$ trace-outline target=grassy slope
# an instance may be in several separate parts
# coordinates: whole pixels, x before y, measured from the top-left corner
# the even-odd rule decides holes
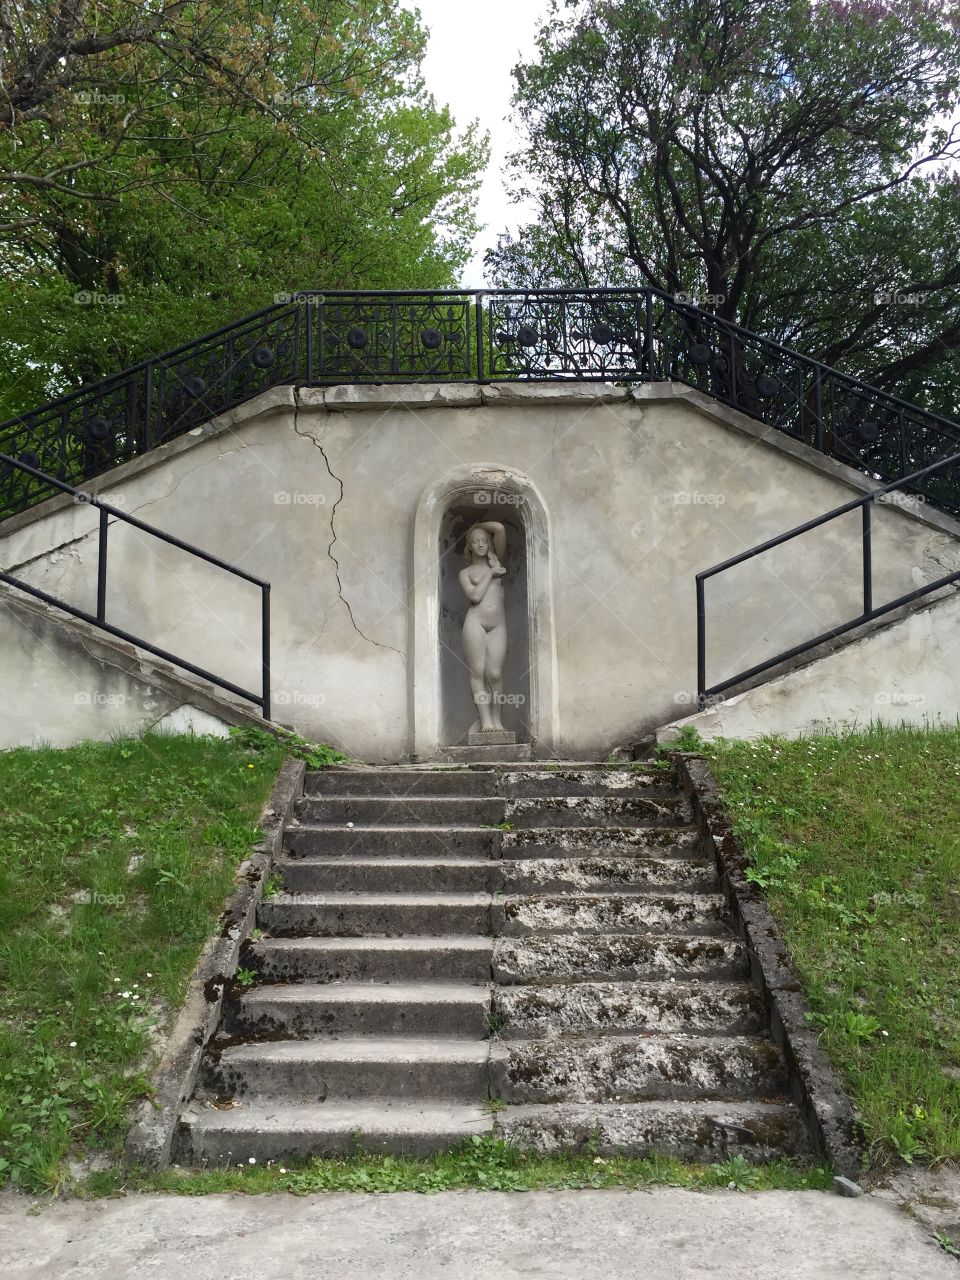
[[[16,750],[0,754],[0,1126],[0,1174],[29,1189],[53,1188],[64,1178],[66,1156],[86,1144],[116,1149],[126,1124],[125,1108],[146,1089],[141,1069],[153,1025],[181,1000],[192,966],[232,884],[234,868],[249,852],[259,815],[282,757],[282,748],[268,741],[248,752],[232,741],[184,737],[148,737],[114,744],[86,744],[67,750]]]
[[[754,873],[779,920],[822,1032],[822,1041],[860,1109],[876,1161],[896,1152],[908,1159],[931,1160],[960,1157],[960,730],[877,729],[849,736],[718,744],[710,750],[719,784],[754,864]]]

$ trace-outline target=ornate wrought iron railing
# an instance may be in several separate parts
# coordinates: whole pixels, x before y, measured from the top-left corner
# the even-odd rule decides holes
[[[960,471],[960,451],[898,481],[882,486],[696,574],[698,706],[702,709],[732,688],[771,670],[859,627],[960,581],[960,570],[949,573],[880,605],[874,603],[872,516],[874,505],[899,492],[922,493],[931,477],[949,471],[956,480]],[[862,610],[845,621],[760,662],[712,684],[707,685],[706,582],[717,576],[857,509],[861,510],[862,574]]]
[[[220,330],[0,424],[0,450],[28,464],[25,471],[0,466],[0,520],[33,505],[46,495],[28,468],[79,484],[184,433],[272,386],[431,381],[553,381],[570,379],[633,382],[672,380],[686,383],[786,434],[883,481],[899,480],[960,449],[960,426],[725,321],[683,299],[651,289],[298,293]],[[960,487],[954,474],[930,479],[926,500],[960,515]]]
[[[265,719],[269,719],[271,711],[270,634],[270,583],[263,580],[185,541],[152,526],[95,497],[0,451],[0,465],[12,472],[24,473],[35,487],[70,494],[75,501],[92,506],[98,511],[97,599],[95,613],[84,610],[4,570],[0,570],[0,580],[79,619],[140,648],[252,703],[260,708]],[[260,594],[261,625],[260,648],[261,688],[259,692],[249,690],[121,628],[107,620],[108,549],[111,520],[118,520],[257,587]]]

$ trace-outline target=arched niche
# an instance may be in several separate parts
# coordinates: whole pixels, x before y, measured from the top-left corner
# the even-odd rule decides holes
[[[438,590],[440,705],[440,746],[466,745],[471,727],[478,724],[475,704],[471,696],[462,645],[462,625],[469,603],[460,586],[459,573],[466,566],[465,536],[472,524],[492,519],[504,525],[507,540],[504,591],[509,642],[504,670],[504,701],[501,711],[504,729],[515,732],[518,743],[530,742],[529,722],[530,706],[529,612],[527,598],[526,524],[512,493],[496,495],[491,490],[478,490],[474,496],[452,500],[441,518],[438,551],[440,578]]]
[[[462,702],[457,690],[455,671],[462,658],[459,631],[467,604],[455,594],[456,576],[465,563],[461,554],[463,537],[473,519],[497,519],[508,530],[508,626],[514,612],[504,687],[506,694],[523,694],[524,703],[505,707],[504,725],[517,731],[518,741],[530,741],[536,755],[551,755],[560,741],[556,645],[550,563],[550,534],[547,510],[534,484],[522,474],[492,465],[460,466],[424,491],[415,515],[413,545],[409,708],[414,758],[429,759],[445,747],[462,743],[473,721],[465,668],[461,665]]]

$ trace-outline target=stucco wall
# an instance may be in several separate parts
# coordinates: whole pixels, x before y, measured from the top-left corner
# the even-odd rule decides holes
[[[20,746],[68,746],[87,739],[106,741],[120,735],[136,735],[146,730],[228,735],[229,725],[256,722],[247,708],[224,701],[216,693],[147,661],[133,648],[73,619],[65,626],[61,615],[0,585],[0,662],[3,708],[0,717],[0,750]]]
[[[900,621],[843,646],[813,662],[660,729],[656,736],[662,744],[675,741],[682,726],[694,727],[706,741],[721,737],[750,739],[773,733],[789,737],[842,730],[875,722],[916,725],[960,723],[960,595],[955,594],[914,611]]]
[[[428,701],[426,666],[414,651],[417,608],[437,611],[436,528],[422,517],[425,494],[458,475],[488,486],[490,519],[502,491],[541,521],[528,553],[531,599],[550,624],[532,647],[531,698],[551,704],[539,721],[540,753],[596,754],[677,717],[692,700],[695,686],[695,572],[848,499],[865,484],[855,474],[684,388],[648,385],[631,394],[611,388],[551,386],[482,389],[474,386],[277,390],[102,480],[98,489],[126,510],[272,581],[274,717],[370,760],[396,760],[413,750],[416,709]],[[120,525],[111,532],[108,601],[111,620],[252,689],[259,680],[259,601],[256,591]],[[858,516],[854,514],[708,587],[710,681],[841,621],[860,607]],[[34,583],[89,608],[94,599],[96,542],[91,508],[68,502],[9,522],[0,541],[0,562]],[[874,557],[877,603],[960,565],[960,544],[949,521],[914,516],[889,506],[877,510]],[[429,754],[430,734],[418,733],[417,749]]]

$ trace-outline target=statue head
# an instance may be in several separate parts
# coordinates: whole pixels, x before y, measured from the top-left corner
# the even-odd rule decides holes
[[[504,526],[497,522],[486,521],[476,523],[467,531],[465,539],[465,555],[468,562],[472,562],[475,557],[480,560],[486,559],[493,565],[499,565],[505,556],[506,548],[506,534]]]

